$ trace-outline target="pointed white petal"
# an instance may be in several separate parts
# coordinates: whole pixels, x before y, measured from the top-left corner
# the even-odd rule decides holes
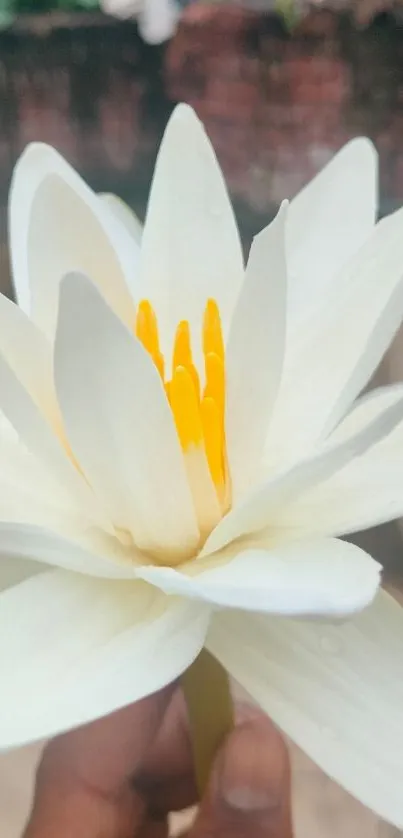
[[[151,299],[158,313],[164,352],[170,357],[174,330],[181,319],[189,320],[194,338],[194,352],[199,360],[203,311],[208,297],[216,299],[222,316],[224,329],[227,330],[243,277],[243,260],[237,227],[222,175],[212,148],[201,124],[190,107],[181,104],[175,110],[168,124],[158,155],[143,235],[141,255],[143,294]]]
[[[91,510],[94,506],[90,490],[81,476],[70,467],[71,471],[53,472],[49,467],[49,463],[43,462],[24,445],[11,425],[2,417],[0,423],[0,521],[10,523],[20,523],[66,530],[79,527],[85,531],[100,519],[91,517]],[[63,476],[67,478],[67,473],[72,478],[70,484],[63,483]],[[83,502],[90,497],[90,503]]]
[[[325,534],[339,535],[365,529],[399,517],[403,515],[403,420],[387,436],[368,450],[363,456],[348,463],[340,470],[321,483],[308,489],[276,515],[276,527],[283,531],[292,528],[294,537],[303,537],[309,534]],[[331,436],[329,442],[340,442],[361,427],[373,420],[391,406],[399,402],[403,394],[403,387],[399,385],[389,388],[382,388],[364,397]]]
[[[16,166],[10,192],[10,240],[13,276],[18,300],[21,306],[28,311],[48,335],[53,336],[57,310],[59,281],[70,270],[81,270],[88,273],[98,285],[108,301],[123,320],[133,319],[133,302],[127,285],[134,285],[139,247],[113,212],[90,189],[54,149],[42,144],[32,144],[23,154]]]
[[[137,244],[140,245],[143,231],[143,224],[132,209],[121,199],[117,196],[111,193],[104,193],[99,196],[108,206],[112,212],[116,215],[119,220],[126,228],[129,233]]]
[[[19,380],[55,429],[56,433],[60,431],[60,416],[53,382],[52,359],[51,347],[44,336],[21,308],[0,293],[0,350],[6,360]]]
[[[401,791],[403,768],[403,609],[382,591],[367,610],[350,622],[334,625],[231,613],[215,617],[207,645],[228,670],[283,730],[331,777],[382,818],[403,829],[403,799]]]
[[[225,563],[219,564],[221,556],[217,556],[218,566],[188,576],[172,568],[146,567],[138,570],[137,575],[168,593],[194,598],[224,607],[244,609],[249,611],[288,615],[318,615],[342,617],[363,609],[374,599],[380,583],[380,566],[366,553],[354,545],[334,539],[323,539],[316,541],[296,542],[268,550],[246,544],[236,556],[226,556]]]
[[[43,743],[35,744],[11,751],[0,755],[0,834],[9,838],[21,838],[29,816],[33,800],[37,768],[43,751]]]
[[[287,226],[287,255],[290,274],[290,303],[296,318],[320,302],[325,302],[329,288],[339,272],[370,235],[375,222],[378,208],[377,169],[377,154],[373,145],[365,138],[356,138],[343,147],[330,162],[291,202]]]
[[[256,479],[266,438],[270,415],[276,397],[281,375],[284,352],[287,281],[285,255],[284,230],[287,214],[287,206],[285,202],[274,221],[254,239],[248,261],[244,283],[236,306],[230,329],[226,355],[226,438],[233,502],[237,503]]]
[[[379,315],[367,344],[348,377],[335,402],[333,408],[323,429],[322,435],[323,439],[328,436],[338,424],[357,396],[373,375],[401,324],[403,313],[403,280],[401,280],[395,288],[385,306]]]
[[[198,543],[199,532],[179,441],[168,401],[159,375],[152,361],[141,345],[112,312],[92,284],[83,277],[75,275],[66,278],[62,284],[55,352],[55,368],[56,384],[67,433],[74,452],[91,485],[107,505],[115,525],[131,532],[137,545],[143,549],[176,554],[189,554]]]
[[[101,533],[80,531],[77,526],[53,531],[46,527],[22,522],[6,522],[0,520],[0,589],[2,575],[6,583],[2,587],[7,587],[17,581],[50,565],[94,577],[117,579],[133,579],[135,575],[135,565],[144,563],[144,557],[134,548],[126,551],[118,540]],[[14,560],[17,566],[13,572],[11,564]],[[33,563],[32,571],[26,561]]]
[[[363,394],[360,398],[355,401],[351,409],[343,418],[328,438],[327,444],[338,444],[346,440],[369,425],[380,417],[387,410],[400,402],[403,395],[403,383],[397,383],[389,386],[379,387]],[[399,426],[392,430],[396,432]]]
[[[68,485],[76,493],[88,495],[88,489],[76,472],[63,449],[63,428],[53,380],[53,365],[51,348],[44,336],[23,311],[4,296],[0,294],[0,378],[1,386],[0,405],[32,453],[22,444],[11,424],[2,415],[0,423],[0,519],[17,520],[19,507],[23,513],[22,520],[35,518],[37,507],[47,503],[54,507],[69,500],[65,489]],[[43,457],[44,465],[37,459]],[[75,502],[71,497],[70,506]]]
[[[279,459],[292,459],[313,447],[329,433],[371,376],[399,325],[403,314],[403,238],[401,234],[403,222],[403,209],[378,223],[369,240],[338,277],[331,292],[327,296],[325,307],[314,309],[302,327],[290,335],[280,391],[268,436],[266,453],[268,462],[278,463]]]
[[[9,524],[19,523],[49,526],[57,525],[63,522],[69,524],[75,520],[76,524],[80,520],[88,527],[88,521],[75,503],[74,497],[70,498],[40,461],[27,450],[10,424],[2,417],[0,421],[0,521]]]
[[[245,534],[277,526],[280,514],[291,502],[335,475],[347,465],[357,460],[357,468],[368,450],[385,438],[401,423],[403,415],[403,401],[401,397],[374,417],[369,417],[368,423],[361,423],[358,429],[352,428],[351,433],[340,441],[321,448],[313,457],[302,460],[256,489],[237,507],[232,510],[218,525],[207,540],[203,549],[202,556],[217,551],[227,544]]]
[[[57,484],[57,493],[62,492],[67,502],[85,511],[93,519],[99,519],[100,512],[96,505],[95,500],[87,484],[75,467],[65,447],[65,440],[58,438],[45,417],[19,379],[0,352],[0,408],[30,453],[39,460],[51,479]]]
[[[203,644],[209,616],[208,609],[165,597],[147,584],[99,580],[61,571],[55,571],[34,577],[0,595],[0,667],[2,675],[2,688],[0,694],[0,748],[10,747],[47,737],[98,718],[156,691],[172,681],[192,662]]]

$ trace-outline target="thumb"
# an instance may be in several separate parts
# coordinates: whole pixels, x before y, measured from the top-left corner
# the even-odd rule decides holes
[[[290,770],[287,749],[283,739],[267,718],[260,717],[252,721],[244,722],[231,733],[216,760],[208,790],[199,810],[198,816],[188,838],[251,838],[292,838],[290,790]]]

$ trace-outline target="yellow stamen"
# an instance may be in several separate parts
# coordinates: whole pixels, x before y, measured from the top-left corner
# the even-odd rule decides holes
[[[165,382],[165,361],[160,349],[157,317],[150,302],[145,299],[139,303],[136,316],[135,329],[136,335],[152,358],[164,385],[166,394],[171,407],[181,445],[185,454],[192,448],[199,448],[198,456],[207,461],[211,478],[215,486],[222,510],[226,505],[226,458],[224,413],[225,409],[225,353],[219,309],[214,299],[208,299],[204,315],[202,340],[205,368],[205,386],[201,399],[199,375],[193,361],[189,322],[185,320],[181,321],[177,328],[174,341],[172,361],[173,372],[171,381]]]
[[[201,415],[204,437],[205,450],[212,479],[217,489],[222,489],[224,486],[224,475],[223,448],[224,442],[222,416],[217,404],[213,398],[209,397],[204,397],[201,402]]]
[[[152,357],[157,368],[163,382],[164,382],[165,374],[165,363],[163,355],[160,352]]]
[[[200,400],[200,385],[199,376],[193,361],[190,336],[190,330],[188,321],[183,320],[178,325],[175,336],[173,354],[173,369],[179,366],[185,367],[192,377],[198,398]]]
[[[206,383],[204,391],[204,397],[211,397],[216,403],[221,415],[223,425],[224,419],[225,397],[225,375],[224,362],[216,353],[208,353],[205,357],[205,365]]]
[[[183,366],[187,368],[192,362],[192,356],[190,336],[190,330],[188,321],[182,320],[177,327],[174,341],[173,358],[173,369],[179,366]]]
[[[223,339],[220,314],[216,301],[210,298],[207,303],[204,315],[203,328],[203,351],[205,356],[211,353],[218,355],[224,361],[224,343]]]
[[[138,306],[136,316],[135,331],[136,335],[143,345],[146,350],[152,357],[159,371],[161,371],[161,363],[162,357],[160,351],[157,319],[153,308],[148,300],[142,300]]]
[[[198,373],[196,368],[193,364],[188,367],[188,370],[192,378],[193,383],[197,396],[199,402],[200,400],[200,382]]]
[[[170,402],[178,434],[182,447],[185,452],[192,446],[200,446],[203,442],[203,430],[198,399],[192,378],[188,370],[184,366],[179,366],[174,370],[172,379],[170,383],[169,392]]]

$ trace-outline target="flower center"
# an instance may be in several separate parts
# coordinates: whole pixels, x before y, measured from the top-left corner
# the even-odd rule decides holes
[[[202,384],[193,360],[189,322],[183,319],[177,326],[173,346],[171,379],[167,380],[165,374],[165,361],[160,349],[159,333],[157,318],[152,306],[148,300],[142,300],[137,307],[135,330],[136,335],[152,358],[161,376],[171,408],[182,449],[185,455],[190,455],[195,450],[204,455],[208,465],[209,474],[214,485],[222,515],[228,505],[226,494],[226,479],[225,412],[225,354],[219,310],[216,301],[210,298],[205,307],[202,332],[202,342],[204,362],[204,380]]]

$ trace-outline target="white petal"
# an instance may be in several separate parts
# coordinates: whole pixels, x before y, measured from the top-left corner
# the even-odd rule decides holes
[[[113,212],[90,189],[54,149],[42,144],[32,144],[23,154],[16,166],[10,192],[10,242],[14,282],[19,303],[49,335],[53,336],[57,310],[59,281],[70,270],[82,270],[91,276],[114,309],[126,322],[134,317],[132,298],[127,286],[134,284],[138,260],[138,246]]]
[[[180,6],[173,0],[144,0],[139,10],[138,19],[139,33],[146,43],[154,45],[160,44],[172,37],[176,30],[181,12]]]
[[[379,587],[380,566],[366,553],[354,545],[334,539],[315,540],[274,547],[271,551],[252,546],[238,547],[239,553],[222,564],[189,577],[171,568],[148,567],[138,570],[137,575],[169,594],[177,594],[225,607],[244,609],[249,611],[288,615],[309,615],[344,616],[363,609],[372,601]]]
[[[290,337],[281,387],[267,441],[267,460],[276,463],[281,458],[291,459],[312,447],[329,433],[371,376],[399,325],[403,314],[403,238],[401,234],[403,222],[403,209],[378,223],[368,242],[338,277],[332,291],[328,293],[325,308],[316,307],[301,329]]]
[[[0,834],[9,838],[21,838],[31,810],[35,786],[36,772],[43,750],[43,743],[35,744],[11,751],[0,755]]]
[[[355,461],[359,464],[368,450],[390,434],[402,419],[403,401],[401,397],[356,430],[338,442],[328,444],[312,457],[298,462],[289,469],[260,486],[245,499],[239,506],[234,508],[218,525],[206,542],[202,554],[212,553],[242,535],[267,528],[276,527],[279,516],[286,506],[309,490],[318,486],[341,470],[346,465]]]
[[[21,559],[17,557],[8,556],[0,558],[0,592],[16,585],[28,578],[47,569],[45,565],[29,560]]]
[[[187,477],[191,490],[194,507],[200,535],[200,541],[203,541],[221,518],[221,509],[216,490],[212,480],[205,450],[200,446],[195,446],[187,451],[185,456],[186,472]]]
[[[84,503],[89,489],[77,474],[77,481],[83,483],[84,491],[82,495],[73,491],[66,493],[40,461],[23,446],[12,428],[3,420],[0,424],[0,590],[10,586],[35,573],[45,569],[44,562],[100,576],[132,577],[131,565],[137,559],[144,563],[144,557],[136,556],[135,550],[128,551],[111,535],[96,529],[96,520],[91,517],[92,505]],[[102,517],[102,522],[107,525],[107,521]]]
[[[352,621],[341,625],[302,622],[276,618],[226,613],[215,618],[208,643],[210,649],[275,722],[331,777],[382,818],[403,829],[403,800],[401,786],[403,771],[403,612],[396,602],[382,592],[378,596],[373,605]]]
[[[60,415],[53,383],[52,356],[51,347],[44,336],[21,308],[0,293],[0,350],[9,365],[21,383],[30,394],[36,404],[44,414],[57,433],[61,431]]]
[[[329,415],[327,422],[323,429],[322,436],[327,437],[340,421],[357,396],[370,379],[381,361],[393,338],[401,324],[403,312],[403,281],[400,281],[393,291],[385,306],[379,315],[367,344],[352,371],[333,406],[333,410]]]
[[[126,228],[129,233],[137,244],[140,245],[143,231],[143,224],[134,212],[124,201],[114,194],[108,193],[102,193],[99,197],[103,200]]]
[[[324,302],[330,286],[340,271],[368,237],[375,223],[378,208],[377,169],[377,154],[373,145],[365,138],[356,138],[343,147],[330,162],[291,202],[287,226],[287,255],[290,274],[290,302],[293,312],[298,317],[320,301]]]
[[[383,439],[358,459],[353,460],[328,479],[306,491],[276,515],[276,525],[281,531],[291,527],[295,538],[309,534],[345,534],[375,526],[403,515],[403,420]],[[360,400],[355,408],[336,430],[330,440],[340,441],[366,424],[402,398],[403,387],[399,385],[391,388],[381,388]]]
[[[201,124],[189,106],[180,105],[175,110],[168,124],[158,155],[143,235],[141,255],[143,294],[151,299],[158,313],[164,352],[170,356],[174,330],[181,319],[188,319],[191,325],[196,359],[200,358],[201,335],[203,311],[208,298],[216,298],[222,317],[224,330],[227,330],[243,277],[243,262],[240,242],[235,220],[222,175],[212,148]]]
[[[343,442],[379,418],[383,413],[394,405],[398,404],[403,395],[403,384],[398,383],[389,386],[379,387],[366,392],[355,401],[351,409],[343,418],[337,426],[332,432],[327,441],[329,445]],[[398,431],[398,427],[393,430]]]
[[[117,540],[95,531],[84,532],[74,528],[67,530],[53,531],[43,526],[22,523],[0,522],[0,589],[10,586],[36,572],[43,571],[49,565],[99,578],[122,579],[135,579],[135,563],[141,564],[144,558],[134,547],[130,553],[122,547]],[[17,563],[15,569],[11,568],[13,562]],[[32,570],[28,565],[32,561]],[[1,584],[2,577],[6,584]]]
[[[284,228],[287,205],[284,204],[273,222],[254,239],[247,266],[245,278],[231,324],[226,355],[226,381],[227,395],[226,418],[226,438],[233,500],[235,504],[255,480],[266,438],[270,415],[280,381],[284,353],[287,280],[285,257]]]
[[[98,718],[156,691],[172,681],[192,662],[203,644],[209,616],[208,609],[165,597],[146,584],[99,580],[61,571],[38,575],[0,595],[0,667],[2,675],[2,687],[0,695],[0,747],[10,747],[47,737]]]
[[[74,469],[65,455],[64,469],[60,473],[51,471],[49,463],[43,462],[24,445],[11,425],[2,417],[0,423],[0,521],[11,523],[21,523],[68,529],[79,526],[86,529],[96,522],[91,516],[91,509],[94,505],[90,491],[84,480]],[[62,477],[72,477],[71,482],[67,486]],[[90,497],[90,504],[84,503]]]
[[[92,519],[98,520],[100,512],[93,496],[87,484],[75,467],[64,444],[64,439],[59,439],[43,414],[0,352],[0,408],[30,453],[40,461],[44,469],[48,472],[48,476],[56,485],[57,494],[63,493],[66,501],[85,511]]]
[[[68,436],[74,452],[90,483],[107,505],[115,525],[130,531],[141,549],[178,554],[191,552],[198,543],[199,534],[183,458],[171,411],[157,370],[142,346],[115,316],[89,281],[76,275],[66,278],[62,284],[55,352],[55,372],[57,389]]]

